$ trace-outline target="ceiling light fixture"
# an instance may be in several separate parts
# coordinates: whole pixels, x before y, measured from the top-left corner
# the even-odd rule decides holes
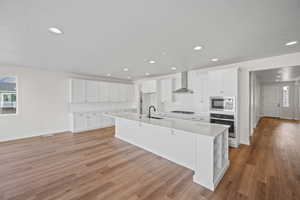
[[[109,73],[106,75],[110,77],[112,75]]]
[[[149,63],[151,64],[155,64],[157,62],[153,60],[150,60]]]
[[[151,74],[147,72],[146,71],[145,75],[148,76]]]
[[[172,67],[171,70],[176,70],[177,68],[176,67]]]
[[[129,76],[126,78],[131,79],[131,77]]]
[[[195,46],[194,49],[196,51],[202,50],[204,48],[201,46]]]
[[[51,27],[48,29],[51,33],[59,35],[64,33],[63,32],[61,29],[60,29],[56,27]]]
[[[124,69],[122,70],[126,72],[130,70],[128,68],[124,68]]]
[[[299,42],[297,41],[290,41],[292,42],[288,42],[284,45],[288,46],[291,46],[297,44]]]
[[[216,62],[220,60],[217,58],[212,58],[211,60],[212,62]]]

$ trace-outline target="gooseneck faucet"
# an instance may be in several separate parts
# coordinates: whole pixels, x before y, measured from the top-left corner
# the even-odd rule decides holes
[[[150,107],[149,105],[148,112],[148,118],[151,118],[151,109],[152,107],[155,113],[156,111],[156,110],[155,106],[151,105]]]

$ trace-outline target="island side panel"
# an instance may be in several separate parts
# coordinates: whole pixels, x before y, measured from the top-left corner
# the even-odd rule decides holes
[[[214,189],[214,156],[214,139],[215,138],[201,135],[198,135],[196,139],[196,166],[195,173],[193,179],[194,182],[203,186],[213,191]]]

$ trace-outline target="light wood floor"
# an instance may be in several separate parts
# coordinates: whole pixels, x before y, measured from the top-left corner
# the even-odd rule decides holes
[[[182,200],[227,199],[231,200],[240,199],[280,199],[284,200],[295,199],[300,199],[300,123],[284,120],[263,118],[260,123],[255,133],[252,146],[241,145],[239,149],[230,149],[230,155],[231,165],[227,173],[214,193],[192,182],[193,171],[189,170],[113,137],[114,129],[109,128],[77,134],[65,133],[49,137],[39,137],[0,143],[0,199],[43,200],[77,200],[95,199],[116,200],[138,200],[142,199],[173,200]]]

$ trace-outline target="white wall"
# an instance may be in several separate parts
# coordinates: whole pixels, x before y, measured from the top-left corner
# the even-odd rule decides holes
[[[251,115],[252,126],[251,131],[251,136],[253,133],[253,129],[256,128],[258,122],[261,116],[261,102],[262,104],[261,97],[261,88],[262,84],[261,83],[257,77],[256,73],[252,72],[251,75],[251,106],[252,110]]]
[[[69,130],[68,113],[71,111],[94,110],[105,109],[115,109],[131,107],[133,105],[119,103],[103,104],[75,105],[69,106],[68,101],[68,79],[71,77],[76,77],[89,78],[85,76],[80,76],[73,74],[32,69],[7,65],[0,65],[0,76],[17,76],[17,92],[18,114],[10,116],[0,116],[0,141],[4,141],[8,140],[47,134],[61,132]],[[96,77],[88,77],[92,79]]]

